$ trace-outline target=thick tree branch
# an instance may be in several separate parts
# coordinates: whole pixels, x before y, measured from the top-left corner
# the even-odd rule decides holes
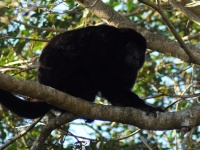
[[[180,129],[183,127],[187,127],[191,128],[200,124],[200,106],[197,105],[188,109],[183,110],[178,112],[173,112],[159,113],[156,119],[153,114],[146,115],[146,113],[140,110],[134,108],[128,107],[119,107],[100,105],[94,104],[90,102],[82,100],[82,99],[74,97],[50,87],[42,85],[38,83],[15,78],[9,76],[5,74],[0,73],[0,88],[6,90],[24,95],[30,96],[30,97],[42,100],[55,106],[73,113],[82,118],[95,119],[112,121],[124,123],[133,125],[139,127],[143,129],[156,130],[163,130]]]
[[[87,7],[90,11],[109,24],[114,26],[121,27],[128,27],[133,28],[139,32],[145,37],[147,41],[148,47],[149,48],[153,50],[157,50],[159,52],[179,58],[186,62],[190,62],[198,64],[200,64],[200,49],[192,45],[188,44],[187,46],[194,56],[194,60],[190,60],[189,57],[185,51],[179,46],[178,42],[169,39],[165,37],[161,36],[157,34],[154,34],[143,28],[139,26],[138,26],[125,17],[119,14],[110,7],[105,4],[101,1],[100,0],[93,6],[92,6],[96,0],[75,0],[84,7]]]

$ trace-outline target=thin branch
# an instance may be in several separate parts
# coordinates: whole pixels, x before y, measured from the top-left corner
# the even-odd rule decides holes
[[[141,135],[140,134],[140,138],[145,145],[149,150],[153,150],[150,146],[146,141],[144,137]]]
[[[200,38],[200,32],[198,33],[197,33],[190,35],[186,36],[182,38],[184,41],[193,39],[198,38]]]
[[[81,136],[74,135],[74,134],[68,131],[66,131],[62,129],[59,129],[57,130],[69,136],[71,136],[77,139],[78,138],[91,141],[96,141],[94,142],[100,141],[95,139],[94,139]]]
[[[127,14],[122,15],[126,17],[132,16],[136,16],[135,15],[143,13],[148,11],[153,8],[149,7],[146,7],[148,8],[140,8],[136,10],[134,10],[134,11]],[[161,3],[162,8],[164,6],[169,6],[169,3]]]
[[[117,138],[114,139],[110,138],[112,139],[107,139],[101,135],[101,136],[100,140],[94,139],[89,138],[75,135],[68,131],[65,131],[61,129],[58,130],[62,132],[63,132],[68,135],[71,136],[78,138],[79,138],[91,141],[100,142],[105,142],[114,141],[118,141],[126,139],[133,136],[134,135],[141,131],[141,129],[138,129],[129,135],[119,138],[115,139]],[[96,132],[97,131],[98,133],[98,130],[94,131]]]
[[[191,61],[198,62],[198,59],[197,61],[198,57],[197,59],[192,52],[191,52],[182,39],[176,31],[174,27],[164,13],[161,8],[162,7],[160,7],[157,5],[147,0],[138,0],[141,2],[151,7],[157,11],[161,16],[165,22],[166,24],[169,28],[179,43],[180,45],[185,51],[189,57],[190,62]]]
[[[150,8],[140,8],[136,10],[127,14],[122,15],[126,17],[127,17],[136,15],[142,13],[147,12],[145,11],[149,11]]]
[[[31,62],[29,66],[29,64],[25,65],[23,65],[16,67],[12,66],[14,67],[10,66],[1,66],[0,64],[0,71],[3,73],[10,71],[15,71],[13,70],[18,71],[20,72],[18,72],[13,74],[13,75],[18,74],[22,72],[34,69],[38,68],[38,65],[32,65],[32,64]]]
[[[165,111],[171,107],[178,102],[182,100],[182,98],[180,98],[172,102],[166,107],[164,109]]]
[[[35,66],[31,67],[32,66],[28,67],[19,71],[16,72],[11,75],[14,76],[23,72],[31,70],[38,68],[38,67]]]
[[[54,129],[58,128],[62,125],[71,121],[77,118],[77,116],[71,113],[66,113],[64,114],[59,115],[61,116],[55,117],[54,117],[49,120],[47,125],[45,125],[40,134],[34,142],[30,150],[41,150],[45,141],[49,135]]]
[[[14,20],[16,22],[20,24],[22,24],[29,28],[35,29],[41,31],[41,30],[44,31],[48,31],[61,32],[65,32],[66,30],[67,29],[62,29],[48,28],[43,28],[45,27],[42,28],[35,26],[24,23],[20,21]]]
[[[137,130],[130,134],[130,135],[119,138],[115,139],[110,139],[104,142],[111,141],[117,141],[126,139],[133,136],[134,135],[141,131],[141,129],[137,129]]]
[[[18,61],[14,61],[6,64],[4,66],[5,67],[15,65],[22,64],[26,64],[31,63],[31,60],[16,60]],[[3,67],[3,66],[0,66],[1,67]]]
[[[184,99],[191,98],[195,98],[200,97],[200,93],[193,94],[189,95],[178,95],[163,93],[159,93],[161,94],[158,94],[154,96],[149,96],[143,99],[147,100],[146,99],[156,98],[160,97],[165,96],[171,97]]]
[[[43,117],[39,118],[33,121],[31,125],[25,130],[20,133],[16,136],[10,139],[4,144],[1,146],[0,145],[0,150],[3,150],[4,149],[17,140],[26,134],[33,129],[36,124],[42,119],[42,118]]]
[[[182,141],[181,145],[182,149],[183,150],[188,150],[186,149],[188,141],[192,138],[192,135],[195,130],[194,129],[194,128],[189,132],[187,134]]]
[[[2,36],[1,35],[0,40],[7,39],[17,39],[26,40],[24,41],[29,40],[34,41],[45,42],[49,42],[49,40],[40,39],[36,39],[23,37],[18,37],[6,36]]]
[[[190,19],[194,22],[198,24],[199,26],[200,24],[200,17],[195,14],[182,5],[182,4],[175,0],[169,0],[169,3],[173,6],[178,10],[181,12]]]

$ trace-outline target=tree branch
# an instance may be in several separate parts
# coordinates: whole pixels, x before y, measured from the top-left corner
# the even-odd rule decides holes
[[[197,24],[200,25],[200,17],[195,14],[189,10],[185,7],[183,7],[183,5],[175,0],[169,0],[169,3],[173,6],[178,10],[181,12],[190,19]]]
[[[170,30],[173,34],[175,38],[176,38],[180,45],[182,47],[189,57],[189,61],[194,61],[194,63],[198,62],[199,58],[194,57],[193,53],[190,51],[182,39],[176,31],[174,27],[164,13],[161,8],[162,7],[160,7],[157,5],[147,0],[138,0],[141,2],[151,7],[157,11],[161,16]]]
[[[26,81],[21,79],[17,79],[8,75],[0,73],[0,88],[6,90],[35,98],[48,103],[77,115],[81,118],[93,119],[120,122],[126,124],[130,124],[138,127],[142,129],[157,130],[162,130],[181,129],[182,127],[186,127],[191,128],[200,124],[200,106],[197,105],[190,108],[191,109],[186,109],[178,112],[174,112],[158,113],[156,119],[153,114],[146,115],[146,113],[138,109],[133,108],[129,107],[119,107],[100,105],[94,104],[90,102],[82,100],[82,99],[71,96],[66,93],[61,92],[50,87],[42,85],[38,83],[30,81]]]
[[[20,24],[22,24],[27,27],[33,29],[44,31],[49,31],[60,32],[64,32],[67,30],[65,29],[59,29],[51,28],[47,28],[43,27],[43,28],[31,25],[24,23],[20,21],[14,20],[16,22]]]
[[[70,113],[66,113],[68,114],[63,114],[57,117],[51,118],[48,122],[48,123],[42,130],[40,134],[34,142],[30,150],[41,150],[43,146],[43,144],[49,135],[54,129],[58,128],[62,125],[73,120],[77,118],[76,116]]]
[[[9,39],[20,39],[26,41],[28,40],[33,41],[45,42],[49,42],[49,40],[40,39],[36,39],[23,37],[19,37],[5,36],[0,36],[0,40]]]
[[[200,37],[200,32],[186,36],[182,38],[184,41],[193,39],[198,38]]]

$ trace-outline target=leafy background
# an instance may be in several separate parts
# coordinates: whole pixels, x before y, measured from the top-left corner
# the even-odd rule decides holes
[[[28,80],[37,81],[37,61],[42,50],[49,40],[54,36],[66,30],[71,30],[84,27],[91,25],[102,24],[102,20],[94,15],[86,9],[80,6],[72,0],[63,1],[61,0],[43,0],[39,1],[35,0],[28,1],[18,0],[4,0],[0,2],[0,71],[10,75]],[[183,141],[187,136],[186,149],[199,149],[199,136],[200,132],[199,127],[193,129],[189,135],[182,136],[179,131],[174,130],[168,131],[155,131],[141,130],[135,134],[133,134],[139,128],[132,126],[113,122],[97,121],[91,124],[87,124],[82,120],[78,120],[62,126],[62,130],[58,129],[53,131],[44,144],[44,149],[109,149],[121,149],[125,150],[134,149],[181,149]],[[139,73],[137,82],[133,90],[148,102],[158,106],[166,107],[175,100],[180,99],[180,100],[167,111],[177,111],[188,107],[198,100],[198,96],[192,96],[196,93],[199,93],[199,66],[192,64],[186,63],[179,59],[149,49],[146,55],[146,61],[144,66]],[[113,8],[120,14],[125,16],[135,23],[148,30],[156,34],[160,34],[173,40],[176,40],[173,35],[168,29],[161,17],[156,11],[134,0],[106,0],[106,4]],[[26,128],[33,121],[20,118],[1,107],[0,112],[0,145],[5,143],[8,140]],[[181,37],[184,37],[199,32],[199,26],[186,17],[170,5],[163,3],[162,8]],[[48,122],[45,117],[35,128],[9,146],[8,149],[29,149],[44,125]],[[199,37],[198,37],[185,42],[193,45],[200,46]],[[102,98],[97,98],[97,103],[103,103]],[[190,98],[183,98],[179,96],[190,95]],[[119,139],[122,137],[127,137],[122,140]],[[128,137],[131,133],[132,136]]]

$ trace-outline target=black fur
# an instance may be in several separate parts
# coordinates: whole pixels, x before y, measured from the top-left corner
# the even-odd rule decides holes
[[[54,37],[43,50],[39,60],[40,63],[38,72],[38,78],[40,83],[53,87],[59,90],[80,98],[93,102],[97,93],[101,92],[102,96],[114,105],[117,106],[134,107],[149,112],[163,111],[160,107],[156,108],[148,105],[137,95],[131,91],[137,77],[137,73],[144,63],[146,48],[146,41],[143,36],[132,29],[126,28],[117,28],[105,25],[95,26],[65,32]],[[54,106],[52,106],[43,102],[31,102],[23,101],[10,93],[0,89],[0,103],[21,117],[30,118],[36,118],[42,116]]]

